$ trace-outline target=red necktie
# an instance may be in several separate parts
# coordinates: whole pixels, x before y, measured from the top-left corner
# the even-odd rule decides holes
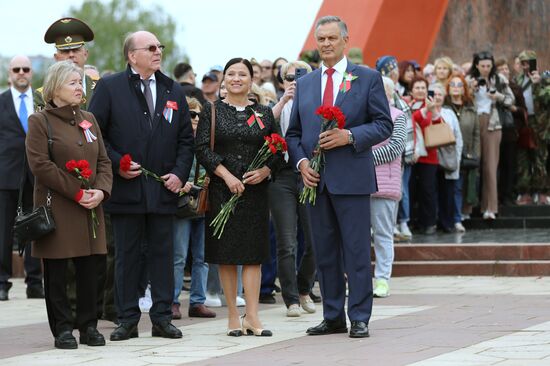
[[[333,81],[332,76],[335,71],[336,70],[332,68],[328,68],[325,72],[327,75],[327,81],[325,87],[323,98],[322,105],[328,107],[333,106]]]

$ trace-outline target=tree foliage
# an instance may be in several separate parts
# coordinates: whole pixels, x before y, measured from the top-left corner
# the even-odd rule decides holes
[[[163,68],[166,73],[170,73],[174,65],[184,58],[175,41],[176,24],[173,18],[167,14],[157,5],[149,9],[142,9],[137,0],[111,0],[107,2],[96,0],[85,0],[80,8],[71,8],[70,15],[86,22],[94,32],[94,41],[88,45],[89,55],[87,63],[95,65],[101,72],[108,70],[120,71],[125,67],[126,63],[123,53],[123,42],[127,34],[140,30],[146,30],[155,34],[161,43],[166,46],[163,56]]]

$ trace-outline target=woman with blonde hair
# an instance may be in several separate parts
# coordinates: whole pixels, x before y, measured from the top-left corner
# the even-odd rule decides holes
[[[445,87],[453,73],[453,60],[449,57],[446,56],[438,58],[434,61],[434,66],[435,78],[434,83],[439,83]]]

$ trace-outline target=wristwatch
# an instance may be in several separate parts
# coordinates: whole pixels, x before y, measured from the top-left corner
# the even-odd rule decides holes
[[[355,141],[353,134],[351,130],[348,130],[348,144],[353,145],[354,145]]]

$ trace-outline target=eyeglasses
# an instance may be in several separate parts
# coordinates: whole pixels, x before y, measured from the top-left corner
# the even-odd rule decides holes
[[[284,79],[285,81],[292,82],[295,80],[295,75],[293,74],[287,74]]]
[[[461,82],[451,82],[448,84],[452,87],[463,87],[463,83]]]
[[[20,73],[21,69],[23,72],[24,73],[29,73],[31,69],[29,68],[31,67],[16,67],[12,68],[12,70],[14,73]]]
[[[194,111],[190,111],[191,120],[192,119],[198,118],[197,117],[201,114],[199,113]]]
[[[262,70],[271,70],[272,68],[272,66],[261,66]]]
[[[132,50],[147,50],[152,53],[153,53],[158,49],[162,52],[164,51],[165,47],[164,45],[150,45],[150,46],[139,48],[135,48]]]

